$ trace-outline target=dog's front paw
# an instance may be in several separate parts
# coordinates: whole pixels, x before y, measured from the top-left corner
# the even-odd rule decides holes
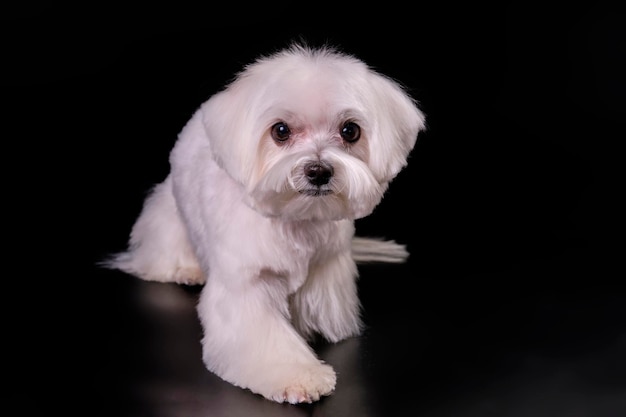
[[[311,403],[317,401],[323,396],[331,394],[334,391],[336,383],[336,374],[332,367],[328,365],[320,363],[315,365],[298,365],[280,370],[278,376],[272,384],[265,387],[260,393],[267,398],[280,403],[287,402],[292,404],[303,403]]]

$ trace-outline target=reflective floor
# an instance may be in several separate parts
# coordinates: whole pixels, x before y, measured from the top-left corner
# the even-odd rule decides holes
[[[147,282],[113,271],[93,271],[100,295],[88,311],[93,327],[81,336],[90,341],[91,352],[85,352],[86,382],[92,404],[99,405],[89,415],[126,416],[404,416],[560,416],[619,417],[626,413],[626,291],[617,276],[625,270],[610,251],[596,255],[574,250],[540,262],[527,262],[505,271],[449,276],[420,268],[418,256],[406,265],[372,265],[361,267],[360,287],[366,329],[362,335],[336,344],[317,343],[314,350],[339,372],[336,392],[313,405],[274,404],[248,391],[236,388],[207,371],[202,364],[200,343],[201,331],[194,309],[200,288]],[[591,281],[571,277],[575,274],[595,275]]]

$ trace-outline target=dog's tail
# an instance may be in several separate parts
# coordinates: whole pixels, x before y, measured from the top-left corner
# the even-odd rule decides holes
[[[386,240],[379,238],[354,237],[352,241],[352,249],[353,259],[358,263],[403,263],[408,259],[409,253],[404,245],[399,244],[392,240]]]

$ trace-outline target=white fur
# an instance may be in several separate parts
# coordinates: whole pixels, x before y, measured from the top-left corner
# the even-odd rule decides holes
[[[378,204],[391,181],[406,164],[419,132],[424,128],[424,117],[412,99],[397,83],[373,71],[359,60],[328,47],[313,49],[298,44],[254,62],[237,75],[233,82],[202,105],[181,132],[170,157],[171,174],[151,192],[131,232],[128,251],[116,255],[104,263],[147,280],[203,285],[197,310],[203,329],[203,359],[207,368],[225,380],[278,402],[313,402],[335,389],[336,375],[332,367],[319,360],[306,341],[318,333],[333,343],[360,333],[362,324],[356,283],[357,269],[355,262],[403,262],[408,255],[404,247],[394,242],[354,237],[354,219],[369,215]],[[312,184],[304,173],[306,164],[319,163],[332,167],[332,176],[326,184]],[[350,145],[339,134],[347,119],[360,126],[361,138]],[[272,126],[280,120],[288,125],[293,135],[283,144],[271,137]]]

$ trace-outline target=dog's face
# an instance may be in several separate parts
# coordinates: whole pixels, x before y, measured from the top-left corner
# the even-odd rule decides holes
[[[360,218],[370,214],[380,201],[390,182],[406,164],[408,155],[415,144],[418,132],[424,128],[424,118],[414,102],[397,83],[371,70],[361,61],[329,49],[312,50],[295,46],[289,50],[261,59],[245,68],[225,90],[212,97],[203,107],[203,120],[215,159],[247,191],[247,204],[265,215],[300,220],[318,219],[331,220]]]

